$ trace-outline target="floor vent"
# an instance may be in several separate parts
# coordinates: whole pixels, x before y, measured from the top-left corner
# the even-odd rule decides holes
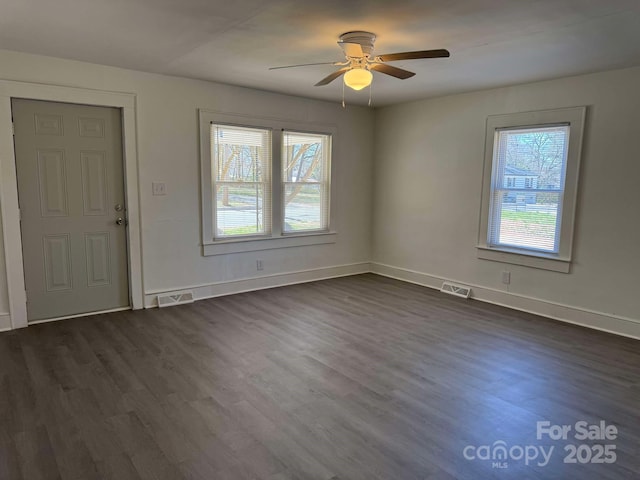
[[[469,298],[471,291],[471,287],[460,285],[454,284],[450,282],[444,282],[440,290],[442,292],[457,296],[464,298]]]
[[[194,300],[192,291],[185,291],[187,292],[176,293],[168,294],[170,293],[161,294],[157,296],[158,307],[166,307],[176,305],[189,303],[193,303]]]

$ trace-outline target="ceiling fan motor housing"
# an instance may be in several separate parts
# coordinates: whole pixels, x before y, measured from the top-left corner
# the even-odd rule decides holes
[[[340,43],[353,43],[358,44],[361,46],[365,56],[371,56],[376,38],[376,35],[370,32],[360,31],[354,31],[345,33],[340,36]]]

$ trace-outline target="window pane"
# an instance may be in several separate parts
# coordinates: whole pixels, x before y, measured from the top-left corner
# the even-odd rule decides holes
[[[518,130],[505,130],[499,132],[497,155],[499,161],[497,174],[505,179],[499,184],[511,183],[510,187],[517,188],[550,189],[562,189],[564,185],[564,179],[568,141],[569,127],[565,126],[537,128]]]
[[[211,129],[211,138],[213,165],[212,181],[215,198],[215,238],[226,237],[265,234],[270,232],[271,219],[270,210],[270,197],[271,139],[269,130],[263,129],[212,124]]]
[[[269,166],[270,150],[268,130],[216,125],[212,129],[215,169],[215,181],[234,181],[257,182],[263,181],[264,171]]]
[[[497,211],[495,226],[495,230],[492,234],[495,240],[494,244],[552,252],[556,251],[558,220],[560,205],[560,193],[534,193],[524,192],[515,194],[505,191],[498,191],[495,196]],[[526,198],[533,194],[535,198]]]
[[[284,232],[308,230],[325,229],[326,227],[325,221],[326,215],[323,198],[322,185],[317,184],[287,183],[285,186],[285,205]]]
[[[284,183],[283,196],[284,211],[283,228],[284,233],[299,231],[324,230],[328,229],[329,187],[329,169],[330,135],[312,134],[286,131],[283,135],[282,179]]]
[[[324,154],[323,150],[324,140],[327,136],[323,135],[306,134],[290,132],[284,132],[284,144],[283,181],[288,182],[320,182],[324,181]]]
[[[216,189],[217,237],[244,235],[253,235],[265,233],[264,216],[264,192],[261,184],[249,184],[231,183],[229,184],[218,184]]]
[[[506,246],[553,253],[557,253],[559,246],[560,212],[565,179],[569,126],[546,127],[502,130],[497,132],[494,149],[494,166],[492,184],[492,200],[490,210],[488,244],[495,246]]]

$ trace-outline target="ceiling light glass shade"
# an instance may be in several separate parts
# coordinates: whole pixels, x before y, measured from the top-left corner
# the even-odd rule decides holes
[[[360,68],[355,68],[348,71],[344,74],[344,83],[349,87],[355,90],[360,90],[370,85],[373,77],[372,73],[368,70]]]

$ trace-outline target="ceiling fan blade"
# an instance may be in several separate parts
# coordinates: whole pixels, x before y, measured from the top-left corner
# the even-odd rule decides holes
[[[450,52],[445,49],[436,49],[434,50],[428,50],[409,52],[404,52],[380,55],[376,57],[376,59],[385,62],[403,60],[419,59],[434,58],[442,58],[450,56]]]
[[[322,86],[327,85],[350,69],[350,67],[344,67],[332,73],[324,78],[318,82],[315,86]]]
[[[341,62],[321,62],[319,63],[312,63],[302,64],[283,66],[274,67],[270,67],[269,70],[292,68],[308,66],[323,65],[339,65],[343,63]]]
[[[342,42],[338,42],[338,43],[344,51],[346,56],[360,58],[364,57],[364,52],[361,45],[357,43]]]
[[[415,75],[415,73],[389,65],[377,63],[370,66],[370,69],[401,79],[406,79],[411,77]]]

